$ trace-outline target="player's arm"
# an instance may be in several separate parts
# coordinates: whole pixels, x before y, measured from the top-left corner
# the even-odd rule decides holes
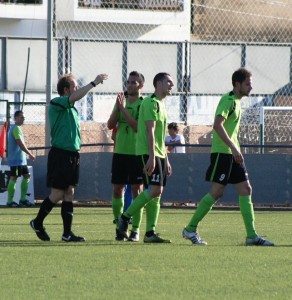
[[[119,113],[119,109],[117,104],[116,102],[113,108],[112,112],[107,122],[107,125],[108,129],[112,130],[113,129],[117,126]]]
[[[77,101],[83,98],[94,86],[90,83],[86,85],[77,90],[71,94],[69,98],[69,102],[72,103]],[[108,79],[108,75],[106,74],[99,74],[92,82],[96,85],[97,85]]]
[[[182,143],[180,139],[175,141],[172,143],[176,145],[181,145]]]
[[[234,158],[237,163],[243,163],[243,157],[239,150],[234,144],[229,137],[223,125],[225,121],[225,118],[222,116],[221,115],[217,115],[215,118],[214,125],[213,123],[213,128],[222,140],[231,150],[232,154]]]
[[[173,146],[169,145],[172,144],[173,144],[173,142],[168,140],[168,139],[166,136],[165,142],[166,148],[167,146],[167,151],[170,152],[173,150]]]
[[[165,156],[166,161],[167,171],[167,176],[170,176],[172,173],[172,168],[168,158],[167,152],[166,154],[166,158]]]
[[[156,122],[151,120],[152,121],[146,121],[147,135],[147,140],[149,152],[149,157],[147,162],[145,166],[145,171],[149,177],[152,174],[155,168],[155,151],[154,147],[155,143],[155,139],[154,134],[155,130]]]
[[[30,159],[35,160],[35,157],[28,149],[23,143],[21,139],[15,139],[16,142],[20,149],[28,155]]]
[[[120,109],[124,116],[128,124],[132,127],[135,132],[137,132],[138,123],[137,120],[134,119],[129,113],[125,107],[124,107],[120,108]]]
[[[137,126],[138,122],[132,117],[126,108],[126,99],[124,95],[124,93],[120,93],[117,98],[117,104],[120,110],[124,116],[128,124],[132,127],[135,132],[137,132]]]

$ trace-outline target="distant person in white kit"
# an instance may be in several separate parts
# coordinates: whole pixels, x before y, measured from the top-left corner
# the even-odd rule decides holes
[[[183,135],[178,134],[179,130],[178,124],[174,122],[173,122],[168,125],[168,131],[169,135],[165,137],[165,143],[167,147],[168,152],[171,153],[185,153],[185,146],[180,146],[186,143]]]

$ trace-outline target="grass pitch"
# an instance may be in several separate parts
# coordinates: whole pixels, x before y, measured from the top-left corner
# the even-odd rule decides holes
[[[282,299],[292,299],[292,239],[291,235],[292,219],[291,212],[256,212],[256,226],[258,233],[275,242],[276,247],[244,247],[245,232],[243,222],[239,211],[213,211],[204,219],[199,228],[201,237],[208,242],[208,246],[195,246],[181,237],[181,231],[193,214],[193,209],[162,209],[157,230],[162,236],[172,239],[172,244],[153,244],[118,242],[114,240],[115,227],[112,223],[113,218],[111,208],[75,208],[73,232],[85,236],[87,240],[85,243],[66,243],[61,241],[62,229],[62,222],[60,214],[60,207],[56,207],[45,221],[46,228],[51,237],[51,242],[41,242],[29,226],[29,221],[36,216],[38,208],[18,209],[0,209],[0,282],[1,286],[0,299],[168,299]],[[140,240],[142,240],[145,228],[144,217],[142,222]]]

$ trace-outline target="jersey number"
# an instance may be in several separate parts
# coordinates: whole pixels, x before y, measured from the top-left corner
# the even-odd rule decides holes
[[[160,182],[160,175],[158,174],[153,174],[151,180],[151,182],[158,182],[156,183]]]

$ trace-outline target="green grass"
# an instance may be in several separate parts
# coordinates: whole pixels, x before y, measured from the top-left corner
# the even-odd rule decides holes
[[[258,233],[275,242],[276,247],[243,247],[245,233],[240,213],[236,211],[212,211],[200,225],[200,235],[208,242],[208,246],[194,246],[188,241],[181,238],[182,229],[192,216],[193,210],[187,209],[162,209],[157,230],[163,236],[172,239],[173,244],[150,244],[122,242],[114,241],[114,227],[110,208],[75,208],[74,223],[74,233],[86,236],[86,243],[74,244],[61,242],[62,226],[60,207],[56,207],[46,220],[45,225],[51,237],[51,242],[40,242],[28,225],[39,209],[0,209],[0,299],[169,299],[292,299],[292,238],[291,234],[292,217],[290,212],[256,212],[256,225]],[[141,230],[141,238],[143,238],[145,224],[143,219]]]

